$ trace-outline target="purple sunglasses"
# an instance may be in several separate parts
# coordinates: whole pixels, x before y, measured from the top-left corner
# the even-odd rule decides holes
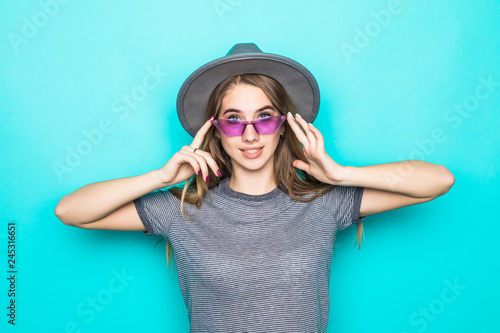
[[[287,118],[284,114],[279,116],[272,116],[258,119],[254,121],[243,121],[235,119],[215,119],[210,121],[225,135],[228,136],[242,136],[248,124],[252,124],[258,134],[270,134],[275,133]]]

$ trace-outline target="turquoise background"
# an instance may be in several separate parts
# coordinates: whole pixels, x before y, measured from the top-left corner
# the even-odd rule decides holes
[[[332,265],[330,314],[328,332],[500,332],[499,313],[500,248],[497,239],[500,229],[493,212],[498,200],[500,75],[500,3],[496,1],[264,1],[260,0],[180,1],[28,1],[4,3],[0,16],[1,203],[1,332],[188,332],[187,313],[175,274],[168,275],[164,244],[139,232],[85,230],[66,226],[53,214],[57,202],[65,195],[89,183],[142,174],[160,167],[182,146],[192,141],[178,121],[175,106],[178,90],[187,76],[202,64],[224,55],[237,42],[255,42],[265,52],[281,54],[301,62],[315,75],[321,90],[320,112],[315,124],[325,136],[328,154],[341,165],[362,166],[417,158],[449,167],[457,181],[449,193],[430,202],[367,217],[361,251],[354,247],[356,227],[338,233]],[[15,328],[7,324],[7,222],[16,221],[17,316]],[[99,312],[89,304],[98,297]],[[129,277],[117,284],[116,274]],[[149,72],[156,72],[156,87],[151,79]],[[134,94],[128,107],[124,97]],[[150,90],[143,87],[145,77]],[[84,156],[72,156],[79,150]]]

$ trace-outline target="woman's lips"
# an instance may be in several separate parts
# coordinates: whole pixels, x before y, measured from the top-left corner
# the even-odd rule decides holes
[[[249,149],[240,149],[241,152],[243,156],[250,159],[254,159],[259,157],[262,154],[264,146],[259,148]]]

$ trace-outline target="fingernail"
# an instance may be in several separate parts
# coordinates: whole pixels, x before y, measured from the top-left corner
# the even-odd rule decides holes
[[[302,118],[300,114],[297,113],[296,116],[300,117],[301,118]]]
[[[200,175],[201,175],[201,170],[199,170],[197,174]]]
[[[206,177],[206,181],[208,184],[209,180],[209,176]]]
[[[312,123],[309,123],[310,126],[314,127]]]
[[[217,170],[217,173],[218,177],[221,177],[222,175],[220,171],[221,170]]]
[[[287,115],[293,118],[292,113],[291,115],[291,111],[290,113],[289,111]]]
[[[212,116],[208,119],[211,120],[215,117]]]

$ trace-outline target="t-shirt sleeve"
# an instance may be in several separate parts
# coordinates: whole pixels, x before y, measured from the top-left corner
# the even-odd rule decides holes
[[[167,190],[156,190],[140,197],[134,200],[135,207],[136,207],[138,214],[146,229],[147,230],[143,232],[147,235],[160,235],[167,239],[168,239],[169,231],[173,222],[178,214],[180,214],[180,201],[171,193]]]
[[[352,224],[362,222],[366,217],[359,217],[361,201],[364,188],[363,187],[349,186],[336,186],[335,188],[323,196],[322,195],[323,201],[328,211],[332,214],[337,225],[337,232],[338,232],[352,225]]]

